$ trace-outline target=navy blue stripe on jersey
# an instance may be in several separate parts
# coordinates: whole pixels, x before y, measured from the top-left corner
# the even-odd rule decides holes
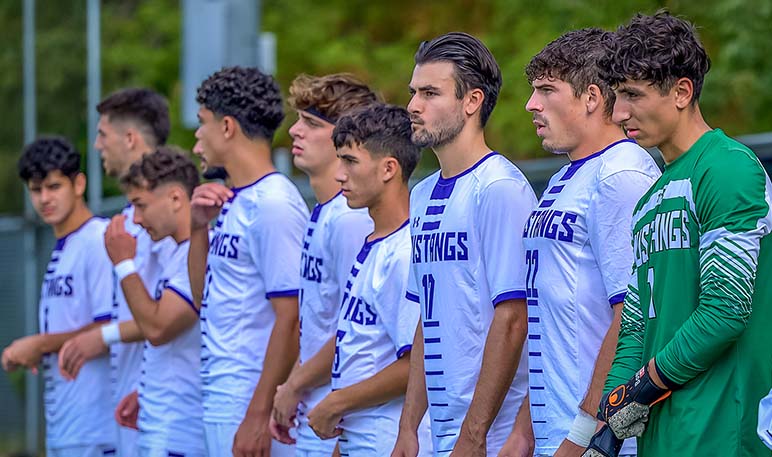
[[[636,141],[629,139],[624,139],[613,143],[607,146],[603,149],[577,161],[572,161],[568,168],[564,174],[560,179],[560,181],[566,181],[572,178],[581,167],[590,160],[599,156],[608,150],[619,144],[627,142],[634,143]]]
[[[422,226],[422,231],[431,231],[439,229],[440,225],[440,221],[435,221],[431,222],[424,222]]]
[[[441,177],[433,189],[430,198],[432,200],[442,200],[447,199],[451,196],[455,183],[455,179],[447,183],[443,183]]]
[[[396,353],[396,358],[399,359],[403,357],[406,353],[411,351],[412,349],[412,344],[408,344],[400,348]]]
[[[440,354],[425,354],[424,357],[425,360],[440,360],[442,359],[442,355]]]
[[[420,297],[417,295],[409,291],[406,291],[405,298],[411,302],[420,303]]]
[[[185,457],[185,454],[183,453],[175,452],[171,451],[167,451],[167,457]]]
[[[307,235],[309,237],[313,236],[314,230],[313,228],[308,228]]]
[[[561,192],[564,189],[565,185],[556,185],[549,189],[547,193],[550,194],[557,194]]]
[[[445,208],[445,204],[440,206],[428,206],[426,211],[426,215],[439,215],[443,214]]]
[[[403,222],[397,229],[390,233],[380,238],[375,239],[370,241],[366,241],[362,247],[357,255],[356,260],[359,264],[364,264],[365,261],[373,245],[385,239],[398,232],[403,228],[409,223],[409,219]]]
[[[265,295],[266,299],[269,299],[279,297],[287,297],[296,296],[300,293],[298,289],[291,289],[289,290],[279,291],[275,291],[267,292]]]
[[[627,292],[626,291],[615,295],[609,298],[609,304],[613,306],[614,305],[623,302],[626,296]]]
[[[525,299],[526,297],[526,290],[516,290],[514,291],[510,291],[504,292],[496,296],[492,301],[494,307],[504,301],[508,300]]]
[[[106,449],[102,451],[102,454],[106,456],[109,455],[116,455],[117,453],[116,449],[112,448],[108,449]]]
[[[545,199],[541,201],[539,205],[539,208],[547,208],[551,207],[554,204],[555,200],[556,199]]]
[[[233,196],[229,201],[232,201],[239,192],[255,185],[261,181],[269,176],[280,173],[277,171],[272,172],[268,173],[255,181],[251,183],[244,186],[238,187],[232,187],[231,190],[234,194],[234,198]]]
[[[423,326],[424,328],[431,327],[438,327],[440,326],[440,322],[438,321],[425,321],[423,322]]]
[[[313,208],[310,219],[311,222],[317,222],[321,213],[323,206],[318,204]],[[312,233],[309,233],[309,237],[310,235]]]
[[[93,318],[93,322],[101,322],[108,321],[112,319],[112,313],[105,313],[96,316]]]
[[[197,315],[201,315],[199,311],[195,306],[192,298],[188,297],[184,292],[173,286],[167,284],[166,289],[170,290],[176,294],[186,302]]]

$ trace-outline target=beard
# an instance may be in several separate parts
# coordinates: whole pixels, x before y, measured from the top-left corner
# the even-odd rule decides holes
[[[427,128],[425,124],[420,124],[423,128],[412,133],[411,140],[414,145],[423,148],[434,148],[444,146],[454,141],[463,129],[465,122],[462,112],[460,110],[449,117],[438,122],[435,129],[431,130]]]

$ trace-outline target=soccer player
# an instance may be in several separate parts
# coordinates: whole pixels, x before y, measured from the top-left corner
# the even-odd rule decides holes
[[[132,420],[122,420],[122,425],[139,429],[138,447],[140,456],[146,457],[177,455],[200,457],[205,455],[201,400],[200,361],[201,336],[197,309],[191,297],[187,265],[190,230],[190,197],[199,180],[196,168],[190,159],[168,147],[160,147],[158,151],[147,155],[133,165],[120,180],[134,209],[134,222],[144,228],[154,242],[170,236],[177,248],[166,252],[164,259],[154,259],[154,287],[148,291],[137,272],[135,262],[137,240],[125,230],[125,216],[121,214],[114,217],[106,232],[105,244],[126,299],[137,324],[147,339],[144,345],[142,369],[137,393],[131,393],[123,404]]]
[[[601,402],[599,416],[619,438],[638,434],[638,456],[693,455],[770,456],[770,452],[755,435],[759,400],[772,385],[772,358],[769,354],[769,330],[772,326],[772,283],[766,280],[772,267],[770,182],[753,151],[707,124],[700,111],[699,98],[710,61],[691,23],[662,11],[652,16],[638,15],[616,32],[599,64],[602,77],[616,90],[613,119],[625,128],[627,135],[645,147],[659,147],[666,165],[662,176],[635,206],[632,221],[634,263],[631,282],[625,300],[616,355],[605,386],[608,392]],[[590,455],[601,455],[591,443]]]
[[[131,88],[120,90],[108,96],[97,105],[96,109],[100,115],[94,147],[101,152],[105,173],[110,176],[119,177],[126,173],[131,165],[166,142],[170,128],[168,107],[164,98],[153,90],[142,88]],[[64,344],[60,355],[59,366],[63,376],[68,379],[75,378],[84,362],[109,350],[111,361],[110,381],[113,391],[113,402],[119,422],[123,406],[120,402],[129,394],[136,391],[141,370],[143,345],[144,338],[133,318],[120,285],[116,281],[114,288],[112,322],[98,329],[83,333]],[[134,259],[136,267],[146,289],[152,290],[154,273],[151,269],[155,257],[166,258],[164,250],[174,250],[177,244],[170,241],[154,242],[141,226],[133,223],[134,206],[130,204],[121,212],[125,216],[127,232],[137,239],[137,252]],[[138,453],[136,446],[137,431],[126,427],[119,427],[118,442],[118,456],[133,457]]]
[[[44,397],[46,424],[46,455],[50,457],[98,457],[115,454],[116,427],[111,419],[110,385],[104,381],[109,377],[109,359],[105,356],[97,357],[83,364],[80,377],[70,383],[61,376],[57,368],[58,352],[65,341],[77,334],[100,326],[110,319],[112,288],[112,268],[103,243],[103,235],[108,221],[93,216],[83,200],[87,178],[80,171],[80,155],[68,141],[60,137],[43,137],[27,145],[18,163],[19,175],[26,185],[34,208],[43,221],[51,226],[57,240],[44,276],[39,307],[40,333],[15,340],[2,352],[2,366],[7,372],[24,367],[37,374],[37,366],[42,363],[45,386]]]
[[[392,456],[416,456],[416,429],[428,403],[435,454],[462,457],[496,455],[509,434],[527,390],[527,366],[522,350],[527,330],[524,259],[522,229],[537,200],[528,181],[516,167],[486,144],[483,130],[496,103],[501,83],[500,69],[491,53],[478,39],[464,33],[450,33],[421,44],[415,56],[416,64],[410,84],[412,97],[408,107],[412,122],[412,141],[421,147],[432,147],[442,168],[416,185],[411,194],[410,208],[413,251],[411,281],[406,297],[421,305],[422,320],[416,332],[407,394],[400,425],[400,435]]]
[[[409,199],[408,180],[420,157],[420,149],[411,142],[411,125],[409,115],[404,108],[378,104],[358,111],[339,120],[333,138],[341,161],[336,176],[343,189],[343,194],[352,208],[367,208],[374,222],[374,231],[366,237],[349,272],[338,319],[331,375],[333,389],[309,414],[309,426],[323,439],[339,436],[340,456],[375,457],[388,455],[396,439],[400,414],[407,383],[412,343],[420,312],[418,306],[403,297],[409,274],[411,251],[410,233],[408,225]],[[422,455],[431,455],[431,446],[424,441]]]
[[[772,449],[772,389],[768,395],[763,398],[762,399],[759,405],[759,415],[757,431],[759,437],[768,448]]]
[[[306,225],[300,268],[299,320],[300,330],[300,354],[298,363],[285,383],[278,388],[274,401],[275,437],[287,443],[292,441],[286,431],[297,421],[296,457],[330,457],[335,447],[335,440],[322,441],[308,426],[307,413],[330,392],[330,367],[332,362],[334,341],[325,351],[321,351],[335,335],[338,313],[348,275],[362,241],[372,230],[373,224],[366,209],[351,210],[334,176],[339,162],[331,136],[336,122],[345,112],[376,102],[376,97],[366,85],[348,74],[334,74],[320,77],[301,75],[294,80],[289,90],[289,105],[297,111],[298,118],[288,131],[293,139],[292,153],[295,165],[307,174],[317,202]],[[321,363],[309,363],[319,351]]]
[[[529,336],[528,342],[530,411],[533,422],[536,456],[581,456],[598,426],[595,417],[607,374],[614,356],[620,317],[633,257],[629,225],[634,205],[661,173],[649,154],[632,140],[626,138],[621,127],[611,121],[614,98],[613,90],[598,76],[597,59],[604,54],[603,41],[611,33],[596,29],[584,29],[567,33],[550,43],[533,58],[524,70],[534,90],[526,105],[545,150],[557,154],[566,154],[571,161],[551,178],[538,206],[531,214],[524,230]],[[621,454],[635,455],[635,442],[629,439]]]
[[[271,140],[284,116],[279,89],[274,79],[254,68],[229,67],[216,72],[203,82],[198,90],[200,128],[196,132],[197,143],[194,152],[203,156],[209,166],[223,166],[234,187],[230,189],[218,183],[207,183],[197,187],[192,198],[189,270],[194,301],[201,304],[203,404],[207,451],[209,455],[268,455],[278,457],[295,455],[293,447],[272,440],[269,425],[276,387],[285,381],[297,359],[298,349],[298,273],[305,225],[309,215],[305,202],[289,179],[276,171],[271,159]],[[217,217],[211,242],[208,235],[209,221]]]

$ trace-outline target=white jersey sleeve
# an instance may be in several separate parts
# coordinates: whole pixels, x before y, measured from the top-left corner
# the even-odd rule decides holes
[[[96,248],[89,253],[89,261],[83,263],[85,270],[83,275],[86,283],[85,288],[89,293],[82,297],[88,302],[93,318],[95,322],[107,321],[111,319],[112,314],[113,294],[113,271],[112,264],[107,253],[104,243],[94,243]],[[106,226],[97,233],[103,236]]]
[[[536,202],[528,182],[511,178],[502,178],[491,183],[481,191],[477,217],[477,227],[479,231],[481,252],[491,295],[490,299],[494,306],[505,300],[518,299],[525,299],[525,263],[511,261],[525,257],[522,239],[523,228]]]
[[[305,225],[304,214],[300,212],[287,212],[286,200],[270,198],[263,199],[260,205],[260,212],[254,220],[247,235],[252,256],[260,265],[264,280],[267,299],[284,296],[297,296],[299,287],[299,279],[297,267],[300,263],[301,256],[302,236]]]
[[[772,449],[772,389],[770,393],[760,401],[759,408],[759,418],[757,432],[759,437],[768,448]]]
[[[652,177],[637,170],[623,170],[606,177],[598,183],[597,189],[590,199],[586,220],[590,245],[598,265],[608,301],[610,305],[621,303],[624,299],[630,278],[633,257],[631,241],[632,237],[630,220],[637,201],[653,183]]]
[[[367,235],[373,231],[373,223],[366,211],[346,211],[338,215],[331,225],[331,233],[328,240],[329,252],[334,254],[333,267],[333,274],[339,281],[339,291],[345,290],[346,281],[354,262],[356,256]],[[339,298],[343,298],[341,293]]]

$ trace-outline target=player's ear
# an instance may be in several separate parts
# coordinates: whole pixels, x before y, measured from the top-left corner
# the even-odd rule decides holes
[[[178,212],[182,207],[184,201],[187,197],[184,190],[179,186],[173,185],[169,187],[168,193],[169,192],[168,196],[170,199],[173,212]]]
[[[585,103],[586,109],[588,114],[593,114],[598,108],[602,109],[603,101],[603,97],[600,88],[595,84],[590,84],[581,96],[585,99]]]
[[[394,179],[400,175],[400,169],[398,161],[393,157],[386,157],[382,162],[382,178],[383,182],[387,182]]]
[[[240,128],[240,126],[236,120],[236,119],[231,116],[223,116],[221,123],[221,130],[223,135],[225,139],[232,139]]]
[[[73,188],[75,193],[77,197],[82,197],[85,193],[87,183],[86,174],[79,172],[72,181],[73,183]]]
[[[672,90],[676,105],[678,109],[684,109],[690,105],[694,96],[694,88],[693,81],[685,76],[676,81]]]
[[[475,88],[468,91],[465,97],[464,109],[467,116],[471,117],[476,113],[480,112],[484,99],[484,94],[482,90],[478,88]]]

